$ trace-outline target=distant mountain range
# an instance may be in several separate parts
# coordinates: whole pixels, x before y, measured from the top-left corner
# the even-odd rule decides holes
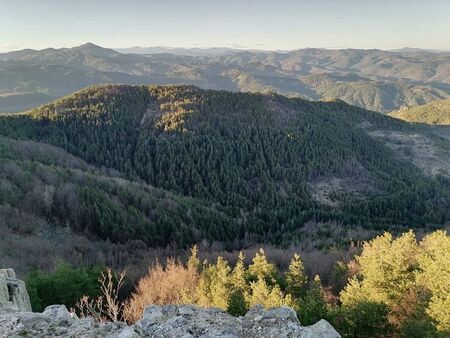
[[[235,54],[240,53],[244,51],[257,52],[270,53],[270,51],[254,50],[246,50],[231,48],[224,47],[202,48],[191,48],[169,47],[158,46],[154,47],[146,47],[134,46],[136,47],[124,48],[119,48],[113,49],[121,53],[128,54],[169,54],[191,56],[221,56]]]
[[[0,54],[0,111],[11,112],[26,110],[90,85],[105,83],[140,84],[192,84],[202,88],[235,91],[266,92],[273,91],[292,97],[300,97],[314,100],[328,98],[338,98],[350,104],[385,113],[407,106],[412,106],[450,97],[450,53],[409,49],[394,51],[348,49],[335,50],[319,49],[303,49],[286,52],[235,50],[226,48],[194,49],[167,48],[163,47],[145,48],[139,47],[117,51],[88,43],[74,48],[34,50],[28,49]]]

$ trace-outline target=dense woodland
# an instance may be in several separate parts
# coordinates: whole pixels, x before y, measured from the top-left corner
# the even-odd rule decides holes
[[[426,176],[412,164],[398,156],[380,141],[371,137],[357,124],[366,123],[374,129],[417,131],[416,127],[336,101],[330,102],[312,102],[275,95],[245,94],[201,90],[194,87],[178,86],[159,87],[103,86],[87,89],[21,116],[8,116],[0,118],[0,133],[9,138],[37,141],[54,145],[98,168],[112,168],[128,180],[138,182],[139,188],[129,181],[120,184],[99,178],[95,173],[81,183],[73,184],[71,175],[50,166],[42,167],[33,162],[17,163],[14,152],[3,145],[2,156],[15,166],[22,166],[30,177],[29,185],[11,181],[3,187],[2,203],[20,206],[26,193],[30,197],[33,211],[58,224],[66,224],[79,233],[85,232],[119,243],[139,239],[152,246],[172,244],[183,246],[190,245],[203,239],[229,242],[246,239],[277,244],[290,244],[301,238],[304,225],[309,222],[334,223],[371,229],[434,228],[447,223],[450,217],[450,186],[448,178]],[[363,183],[362,191],[346,190],[332,192],[331,197],[337,204],[333,207],[323,204],[313,197],[311,182],[335,177]],[[167,191],[182,203],[166,201],[166,206],[154,206]],[[56,177],[54,182],[46,182],[35,173],[35,167]],[[40,194],[45,194],[52,205],[41,206]],[[443,148],[449,146],[448,140],[438,139]],[[145,189],[143,182],[152,186]]]

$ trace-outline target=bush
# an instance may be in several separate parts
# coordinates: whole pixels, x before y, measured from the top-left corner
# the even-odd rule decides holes
[[[330,314],[331,320],[333,325],[343,337],[389,337],[392,333],[392,327],[388,320],[389,308],[385,305],[381,303],[371,302],[361,302],[352,307],[347,307],[343,306],[335,309]]]
[[[90,268],[82,267],[74,267],[61,261],[56,267],[53,272],[47,274],[39,270],[35,270],[29,273],[26,278],[26,283],[33,311],[41,312],[48,306],[54,304],[62,304],[69,308],[73,308],[82,296],[96,296],[100,294],[100,288],[98,283],[98,279],[102,271],[102,267],[94,267]]]
[[[140,319],[143,313],[144,308],[151,304],[180,304],[186,299],[186,295],[190,294],[194,291],[197,284],[199,276],[197,270],[191,266],[186,267],[180,262],[173,259],[168,259],[165,268],[159,262],[149,269],[148,274],[139,281],[136,290],[127,302],[124,310],[124,314],[127,321],[132,323]]]

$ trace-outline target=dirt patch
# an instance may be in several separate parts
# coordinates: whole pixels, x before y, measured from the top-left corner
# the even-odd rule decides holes
[[[158,103],[153,101],[148,104],[145,112],[143,116],[142,117],[140,124],[142,125],[150,123],[156,119],[160,118],[163,114]]]

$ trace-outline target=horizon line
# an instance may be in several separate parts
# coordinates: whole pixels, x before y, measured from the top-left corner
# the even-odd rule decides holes
[[[150,45],[145,46],[143,45],[134,45],[126,47],[108,47],[92,42],[84,42],[86,43],[71,45],[64,45],[57,47],[52,46],[41,48],[31,48],[15,46],[12,48],[8,48],[2,49],[0,45],[0,53],[4,53],[17,52],[26,50],[41,51],[52,49],[58,50],[63,49],[71,49],[87,45],[91,45],[106,49],[117,51],[122,51],[130,49],[147,49],[156,48],[169,49],[177,50],[175,49],[190,50],[203,50],[222,49],[238,51],[249,51],[272,52],[279,52],[284,53],[301,50],[308,49],[337,50],[377,50],[386,51],[415,50],[437,52],[450,52],[450,49],[440,49],[420,47],[403,46],[403,47],[385,49],[381,48],[365,48],[337,46],[325,47],[314,47],[308,46],[289,49],[276,49],[253,47],[217,45],[209,46],[182,46]]]

